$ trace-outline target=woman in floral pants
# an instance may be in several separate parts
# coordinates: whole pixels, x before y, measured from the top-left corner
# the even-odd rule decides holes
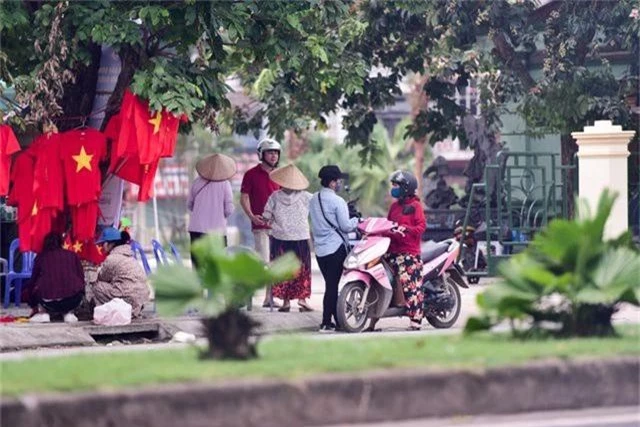
[[[409,330],[419,330],[423,315],[422,268],[421,252],[420,247],[421,237],[426,228],[426,221],[421,203],[415,193],[417,189],[417,179],[408,171],[397,171],[391,175],[391,196],[397,200],[389,208],[388,219],[398,224],[396,232],[389,234],[391,241],[388,252],[385,258],[394,273],[396,280],[396,285],[403,293],[394,293],[394,305],[407,306],[407,315],[410,319]],[[372,319],[368,329],[373,331],[378,319]]]

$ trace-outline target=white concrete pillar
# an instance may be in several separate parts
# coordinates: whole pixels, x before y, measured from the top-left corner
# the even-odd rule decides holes
[[[627,158],[630,154],[627,147],[629,142],[634,135],[636,131],[623,131],[621,126],[614,125],[608,120],[595,121],[594,126],[585,126],[583,132],[573,132],[572,136],[576,141],[579,148],[578,152],[579,164],[579,194],[581,198],[587,199],[593,212],[596,208],[601,193],[606,187],[619,193],[605,228],[605,237],[611,238],[617,236],[628,229],[628,177]]]

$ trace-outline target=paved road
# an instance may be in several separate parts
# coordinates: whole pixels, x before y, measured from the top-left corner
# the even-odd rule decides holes
[[[344,427],[348,426],[357,427],[446,427],[450,426],[461,427],[586,427],[640,427],[640,411],[638,407],[613,407],[611,408],[604,408],[564,411],[535,412],[512,415],[498,415],[464,416],[433,419],[423,419],[385,423],[353,424],[335,425],[330,427]]]
[[[452,328],[454,330],[459,330],[463,328],[468,318],[479,313],[479,309],[476,303],[476,298],[478,294],[482,292],[493,283],[495,283],[500,279],[494,278],[481,279],[480,284],[472,285],[467,289],[461,289],[462,306],[460,315],[456,323]],[[317,269],[313,269],[312,282],[312,293],[311,297],[308,301],[311,306],[318,311],[322,311],[322,301],[324,293],[324,281],[321,274]],[[405,330],[409,324],[408,318],[386,318],[380,320],[377,325],[383,332],[402,333],[414,334]],[[640,308],[628,304],[624,304],[621,310],[613,316],[613,320],[617,323],[640,323]],[[263,310],[260,306],[263,300],[263,293],[260,294],[254,298],[253,303],[256,309]],[[424,321],[422,332],[427,331],[434,334],[434,328],[426,325]],[[292,304],[292,314],[296,309],[296,305],[294,301]]]

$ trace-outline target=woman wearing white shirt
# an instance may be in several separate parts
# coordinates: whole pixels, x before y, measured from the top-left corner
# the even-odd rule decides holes
[[[305,300],[311,296],[311,259],[309,242],[310,236],[310,231],[308,222],[310,193],[304,190],[309,187],[309,182],[299,169],[292,164],[275,170],[270,173],[271,180],[279,185],[281,189],[271,194],[266,204],[262,217],[271,226],[270,255],[271,261],[287,252],[293,252],[301,262],[301,268],[293,279],[277,284],[272,288],[273,296],[283,300],[283,306],[277,310],[283,312],[290,312],[290,300],[298,299],[299,311],[313,311]]]

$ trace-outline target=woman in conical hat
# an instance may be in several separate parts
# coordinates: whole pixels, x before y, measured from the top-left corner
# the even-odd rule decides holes
[[[237,171],[235,160],[223,154],[217,153],[200,159],[195,166],[198,176],[194,181],[189,192],[187,207],[190,213],[189,230],[191,244],[206,234],[215,232],[225,235],[225,246],[226,244],[226,233],[227,219],[234,210],[232,189],[230,181]],[[197,263],[192,253],[192,264],[197,268]]]
[[[312,194],[304,190],[309,186],[308,180],[295,165],[291,164],[275,170],[270,173],[271,180],[280,185],[281,189],[271,194],[267,202],[262,217],[271,225],[271,247],[270,254],[272,260],[288,252],[294,252],[301,263],[301,268],[295,278],[278,284],[272,288],[273,296],[283,300],[283,305],[278,311],[286,312],[290,311],[290,300],[298,299],[299,311],[312,311],[306,300],[311,295],[311,259],[309,242],[310,234],[308,219],[308,207]]]

